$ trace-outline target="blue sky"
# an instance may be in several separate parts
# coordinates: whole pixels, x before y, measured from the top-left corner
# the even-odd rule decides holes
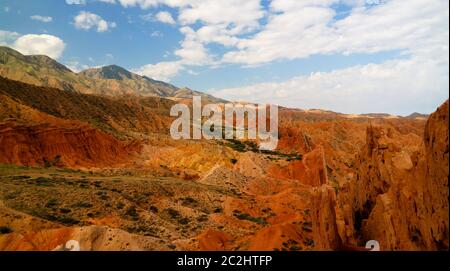
[[[293,107],[307,108],[322,108],[347,113],[384,112],[404,115],[415,111],[430,113],[448,97],[448,1],[442,0],[427,1],[423,0],[400,1],[388,0],[263,0],[234,0],[224,1],[202,0],[48,0],[39,1],[25,0],[17,1],[3,0],[0,5],[0,43],[14,48],[26,54],[39,53],[50,55],[75,70],[111,64],[116,64],[141,74],[229,99],[259,102],[271,102]],[[410,82],[414,77],[418,82]]]

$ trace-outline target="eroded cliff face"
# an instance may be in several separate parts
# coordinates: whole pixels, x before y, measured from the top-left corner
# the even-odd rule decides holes
[[[382,250],[429,250],[448,249],[448,100],[428,120],[424,134],[424,141],[406,145],[398,139],[399,135],[395,131],[381,127],[369,126],[366,133],[366,144],[356,158],[355,165],[356,172],[353,179],[344,184],[338,195],[337,214],[337,224],[342,241],[346,244],[357,246],[363,246],[367,240],[378,240]]]
[[[119,229],[115,229],[103,226],[87,226],[83,227],[74,227],[70,228],[66,227],[55,229],[51,229],[34,232],[29,232],[25,234],[20,234],[14,233],[0,236],[0,246],[2,250],[11,251],[62,251],[67,250],[96,251],[143,251],[156,250],[161,251],[170,250],[166,246],[159,244],[155,238],[133,234],[127,232]],[[75,239],[76,243],[72,243]]]
[[[117,140],[113,137],[89,126],[84,124],[75,125],[60,125],[56,126],[49,123],[43,123],[35,125],[22,125],[11,121],[0,124],[0,163],[13,164],[29,166],[58,166],[75,168],[80,167],[90,168],[95,167],[105,167],[115,165],[128,163],[129,162],[133,152],[139,150],[139,146],[135,144],[130,145]]]
[[[338,228],[336,221],[336,214],[335,210],[336,202],[336,195],[334,189],[329,185],[325,184],[319,187],[313,188],[312,193],[312,216],[313,236],[315,243],[315,250],[336,250],[342,248],[342,241],[339,235]]]

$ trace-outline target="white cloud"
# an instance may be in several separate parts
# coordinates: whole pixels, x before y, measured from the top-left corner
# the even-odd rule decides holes
[[[66,0],[65,2],[69,5],[84,5],[86,4],[86,0]]]
[[[144,9],[155,7],[159,5],[164,5],[178,9],[178,19],[182,26],[179,31],[186,37],[180,42],[180,47],[173,52],[174,55],[179,57],[180,59],[176,61],[177,65],[184,67],[194,65],[213,65],[217,62],[206,47],[208,43],[214,42],[230,46],[234,45],[239,41],[235,36],[253,31],[259,27],[259,21],[265,14],[259,0],[229,0],[225,1],[207,0],[118,0],[125,7],[129,7],[138,6]],[[159,12],[154,17],[151,13],[140,17],[144,20],[155,20],[170,24],[176,24],[175,20],[169,12]],[[203,26],[196,31],[188,25],[199,23]],[[177,73],[168,73],[173,77]],[[171,69],[178,72],[182,69]],[[163,62],[165,66],[167,62]],[[148,65],[152,67],[155,65]]]
[[[163,33],[157,30],[152,32],[151,32],[150,36],[153,37],[162,37],[163,35]]]
[[[148,13],[148,14],[141,15],[139,16],[142,20],[147,21],[153,21],[154,19],[153,15],[152,13]]]
[[[199,21],[208,25],[213,24],[219,24],[234,25],[234,27],[242,30],[248,28],[252,29],[258,27],[258,20],[264,16],[264,12],[259,0],[248,0],[244,1],[240,0],[232,0],[222,1],[219,3],[215,0],[202,0],[198,1],[188,1],[191,3],[187,6],[182,8],[180,12],[179,20],[185,24],[193,24]]]
[[[174,24],[176,23],[172,16],[169,12],[164,11],[160,11],[162,12],[158,12],[155,16],[155,19],[160,22],[168,24]]]
[[[370,7],[358,5],[358,0],[349,16],[341,20],[334,20],[335,12],[329,5],[336,1],[331,0],[313,1],[273,0],[271,4],[271,14],[268,22],[261,31],[249,38],[241,39],[237,45],[238,50],[226,53],[223,58],[223,62],[238,63],[250,65],[270,62],[282,59],[297,59],[319,54],[338,54],[371,53],[392,50],[402,50],[409,52],[435,44],[445,44],[444,39],[448,38],[448,1],[444,0],[428,1],[421,0],[401,1],[388,1],[382,4]]]
[[[57,59],[61,56],[65,48],[65,43],[59,38],[51,35],[43,34],[39,35],[33,34],[28,34],[19,37],[11,46],[23,54],[28,55],[46,55],[52,58]]]
[[[358,113],[379,112],[405,115],[412,113],[411,108],[420,112],[429,113],[435,110],[436,106],[448,98],[449,79],[448,74],[448,65],[439,60],[415,58],[406,60],[394,60],[379,64],[367,64],[329,72],[317,72],[307,76],[299,76],[283,82],[272,82],[257,84],[241,87],[211,91],[211,94],[225,99],[278,104],[291,107],[308,109],[313,108],[327,109],[345,113]]]
[[[155,64],[151,64],[145,65],[137,69],[133,70],[135,73],[146,76],[153,79],[167,82],[180,71],[184,69],[182,63],[178,61],[168,61],[166,62],[162,62]]]
[[[72,60],[65,63],[66,68],[67,67],[71,70],[77,73],[79,72],[90,68],[90,66],[81,63],[77,60]]]
[[[4,12],[8,13],[10,11],[10,7],[6,6],[3,8]]]
[[[20,35],[19,33],[15,32],[0,30],[0,45],[5,46],[10,46]]]
[[[103,18],[96,14],[85,11],[81,11],[78,15],[74,17],[74,24],[77,29],[90,30],[88,29],[95,28],[97,32],[104,32],[116,27],[116,23],[114,22],[109,22],[103,19]]]
[[[199,65],[212,64],[213,60],[204,45],[197,39],[195,31],[191,28],[186,26],[181,28],[179,31],[185,35],[185,39],[180,43],[182,48],[175,50],[174,54],[182,59],[183,64],[192,65]]]
[[[33,20],[39,21],[45,23],[47,23],[52,22],[53,18],[49,16],[34,15],[29,17]]]
[[[320,55],[342,54],[349,55],[357,53],[368,54],[395,50],[404,56],[378,64],[369,64],[323,73],[318,72],[308,76],[299,76],[284,82],[270,82],[231,89],[217,90],[213,94],[229,99],[246,100],[258,102],[273,102],[294,107],[318,107],[345,112],[363,112],[378,111],[382,108],[393,113],[408,113],[409,108],[431,112],[435,106],[448,96],[449,16],[449,2],[445,0],[426,1],[422,0],[284,0],[271,0],[268,9],[264,10],[259,0],[231,0],[227,1],[205,0],[118,0],[125,7],[138,6],[144,9],[165,5],[177,9],[180,32],[185,36],[173,54],[180,60],[145,66],[150,74],[154,74],[168,80],[183,69],[190,71],[189,66],[235,63],[247,66],[253,66],[278,61],[299,59]],[[210,43],[217,43],[225,46],[225,54],[218,56],[212,55],[208,48]],[[349,5],[351,9],[338,17],[333,5],[337,3]],[[163,77],[158,72],[158,67],[166,67]]]
[[[114,0],[98,0],[98,1],[110,4],[116,4],[116,1]]]
[[[165,11],[161,11],[154,15],[151,13],[140,15],[140,18],[145,21],[160,22],[168,24],[176,24],[176,22],[172,16],[170,12]]]

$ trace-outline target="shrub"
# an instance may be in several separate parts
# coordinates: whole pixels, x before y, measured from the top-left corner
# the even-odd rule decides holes
[[[314,246],[314,241],[312,239],[306,238],[305,238],[304,242],[303,240],[304,245],[309,246]]]
[[[50,199],[45,206],[45,207],[50,208],[55,206],[58,205],[58,201],[55,199]]]
[[[49,186],[49,184],[51,180],[47,178],[43,177],[39,177],[33,180],[35,181],[37,186]]]
[[[189,219],[185,217],[186,218],[182,218],[178,220],[179,224],[186,225],[191,221]]]
[[[157,207],[153,206],[151,206],[150,205],[149,210],[154,213],[158,213],[158,211],[159,211]]]
[[[181,216],[179,212],[176,210],[171,208],[167,208],[166,210],[165,208],[165,212],[167,212],[172,219],[176,219],[180,217]]]
[[[208,220],[208,215],[202,214],[204,215],[199,216],[197,219],[198,222],[204,222]]]
[[[61,213],[66,214],[71,212],[71,209],[65,208],[61,208],[60,211]]]
[[[130,206],[132,207],[129,207],[125,213],[127,215],[131,217],[135,220],[137,220],[139,216],[137,212],[135,207],[134,206]]]
[[[290,248],[291,251],[297,251],[302,249],[300,247],[296,245],[292,245]]]
[[[14,231],[10,228],[6,226],[0,226],[0,234],[7,234],[12,232]]]
[[[194,199],[190,197],[186,197],[182,199],[182,205],[193,206],[197,206],[198,204],[197,200]]]
[[[308,221],[306,221],[302,223],[302,229],[307,232],[312,232],[312,222]]]
[[[59,218],[55,219],[63,224],[68,225],[75,225],[80,223],[80,221],[71,217],[61,217]]]
[[[258,217],[253,217],[250,215],[246,213],[235,212],[234,215],[237,218],[241,220],[247,220],[258,224],[265,225],[268,223],[262,218]]]
[[[14,176],[13,175],[12,180],[23,180],[32,178],[29,176],[21,175],[19,176]]]
[[[92,204],[88,202],[79,202],[74,205],[75,207],[84,208],[89,208],[93,207],[93,204]]]

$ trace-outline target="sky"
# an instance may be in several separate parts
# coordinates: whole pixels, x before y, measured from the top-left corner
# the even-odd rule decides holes
[[[46,54],[77,72],[89,68],[115,64],[141,75],[168,82],[180,87],[187,87],[230,100],[277,104],[289,107],[307,109],[317,108],[346,113],[387,113],[399,115],[408,115],[414,112],[431,113],[448,98],[449,86],[449,0],[443,0],[189,0],[0,0],[0,44],[12,47],[24,54]]]

